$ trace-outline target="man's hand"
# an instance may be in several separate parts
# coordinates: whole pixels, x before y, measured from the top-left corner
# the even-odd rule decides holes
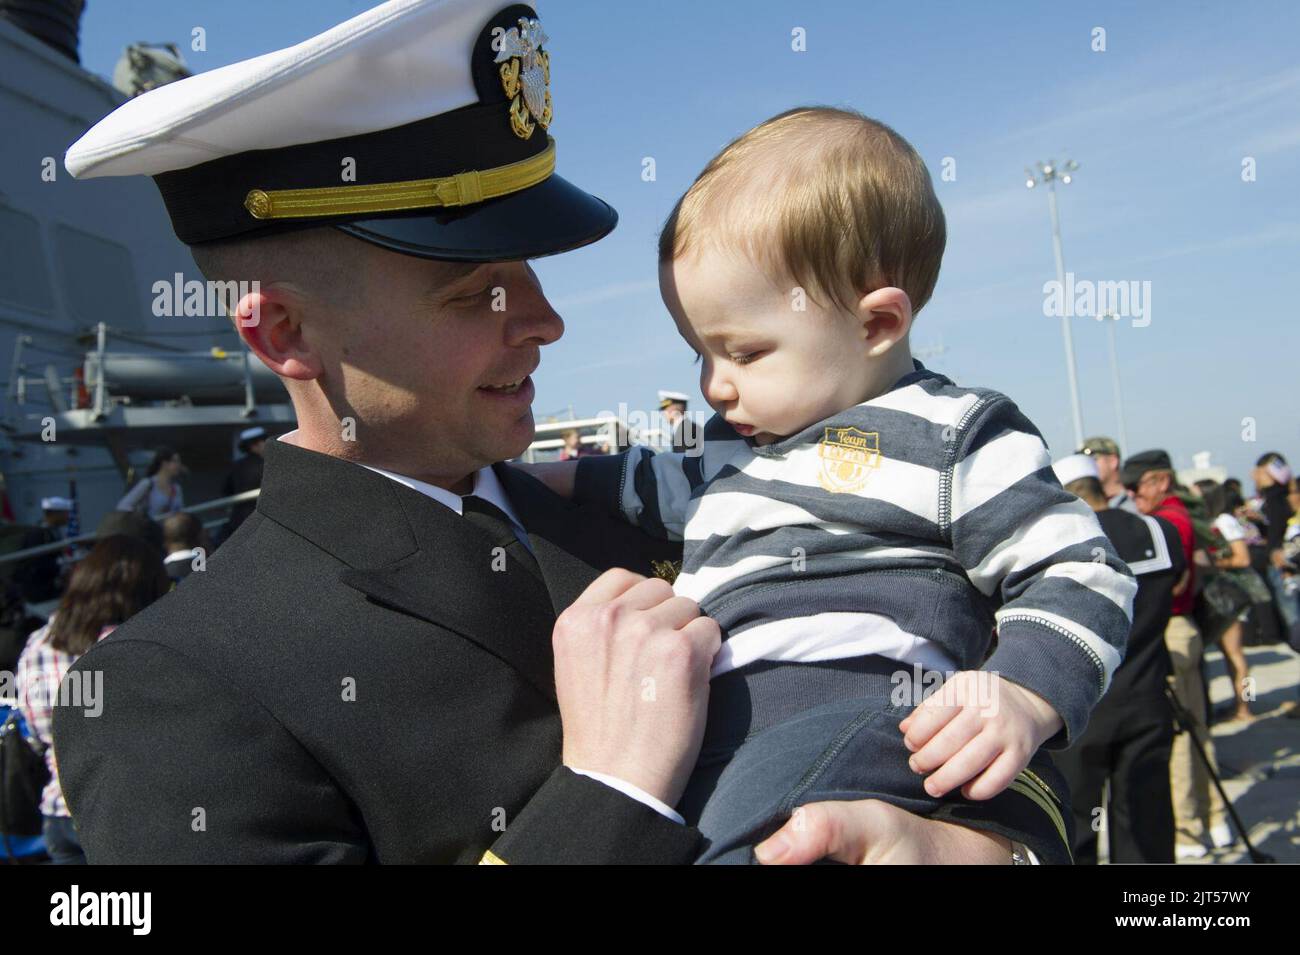
[[[553,634],[557,694],[563,727],[563,763],[571,768],[609,774],[633,784],[671,806],[679,800],[696,760],[703,735],[711,663],[720,646],[720,629],[714,620],[700,615],[699,605],[688,598],[675,596],[667,581],[646,578],[625,569],[612,569],[599,576],[558,619]]]
[[[962,671],[953,676],[898,725],[908,749],[914,754],[908,762],[914,771],[928,776],[924,785],[930,796],[941,797],[959,786],[966,799],[987,801],[1003,791],[1027,765],[1039,746],[1058,732],[1063,724],[1061,718],[1044,699],[1027,689],[986,671]]]
[[[809,864],[825,859],[851,864],[1010,864],[1012,847],[1006,838],[944,821],[925,818],[879,800],[862,800],[849,802],[821,802],[799,807],[783,828],[754,849],[758,860],[764,864]]]

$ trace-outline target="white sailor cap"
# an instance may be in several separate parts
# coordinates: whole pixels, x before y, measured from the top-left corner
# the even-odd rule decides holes
[[[68,498],[57,496],[49,496],[41,499],[41,509],[44,511],[71,511],[73,507],[72,501]]]
[[[178,238],[190,245],[327,224],[395,251],[430,258],[470,261],[506,260],[555,253],[596,240],[611,230],[618,219],[611,207],[555,175],[555,143],[548,133],[553,114],[548,39],[532,6],[489,0],[391,0],[294,46],[183,79],[133,98],[103,119],[68,150],[64,163],[75,178],[147,174],[158,184]]]
[[[264,427],[259,426],[255,426],[243,430],[239,434],[239,440],[241,444],[246,444],[257,440],[266,437],[267,433]]]
[[[689,400],[689,396],[684,393],[674,391],[662,390],[658,390],[659,407],[661,410],[666,408],[670,405],[676,403],[687,404]]]
[[[1077,453],[1062,458],[1053,464],[1053,470],[1059,482],[1064,486],[1072,482],[1085,478],[1099,478],[1099,473],[1095,459],[1089,454]]]

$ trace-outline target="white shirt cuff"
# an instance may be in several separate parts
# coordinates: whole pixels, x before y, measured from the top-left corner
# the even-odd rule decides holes
[[[602,773],[567,767],[573,772],[596,780],[651,808],[663,816],[679,824],[685,825],[685,819],[670,807],[658,799],[636,786],[624,780]]]

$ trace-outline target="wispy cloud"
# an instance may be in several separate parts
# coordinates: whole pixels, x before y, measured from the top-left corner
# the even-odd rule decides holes
[[[658,286],[657,280],[647,279],[606,284],[552,299],[550,304],[561,313],[565,310],[601,303],[653,291],[657,292]]]
[[[1256,138],[1248,140],[1244,154],[1256,157],[1294,149],[1300,146],[1300,125],[1294,125],[1284,126],[1259,134]]]
[[[1080,135],[1092,139],[1098,129],[1121,130],[1149,129],[1158,125],[1184,129],[1210,123],[1226,125],[1253,122],[1277,112],[1291,119],[1300,89],[1300,68],[1290,68],[1244,79],[1233,74],[1221,74],[1149,87],[1144,77],[1132,75],[1110,77],[1073,92],[1073,103],[1059,104],[1053,117],[987,140],[987,146],[1008,145],[1055,138],[1065,145],[1068,138],[1078,143]],[[1282,148],[1295,142],[1294,138],[1284,138],[1273,148]],[[1293,125],[1285,128],[1293,137],[1296,131]],[[1123,147],[1130,150],[1133,144],[1127,141]]]
[[[584,376],[595,370],[626,367],[644,367],[658,359],[681,358],[683,366],[689,367],[689,352],[683,344],[675,348],[668,347],[646,350],[639,350],[632,354],[622,353],[620,357],[590,361],[583,361],[580,365],[554,368],[547,366],[543,369],[547,374],[561,377],[568,376]]]
[[[941,193],[945,216],[950,223],[958,227],[987,225],[994,220],[1001,221],[1020,218],[1028,214],[1032,214],[1038,210],[1027,198],[1023,179],[1015,180],[1014,169],[1009,177],[1018,183],[1014,186],[967,198],[945,199]]]
[[[1126,260],[1128,265],[1151,263],[1191,255],[1203,255],[1243,248],[1252,248],[1262,246],[1287,245],[1300,242],[1300,223],[1278,223],[1250,233],[1224,237],[1210,242],[1197,243],[1163,251],[1158,253]]]
[[[1049,272],[1042,275],[1029,275],[1006,281],[974,288],[961,288],[951,291],[945,291],[935,299],[936,310],[951,320],[960,320],[964,317],[981,317],[978,313],[965,309],[954,312],[953,307],[959,304],[977,301],[984,301],[1010,293],[1031,291],[1036,292],[1040,289],[1043,283],[1054,277]]]
[[[1176,122],[1181,125],[1192,125],[1225,117],[1240,119],[1244,113],[1259,107],[1284,106],[1288,112],[1293,111],[1297,96],[1300,92],[1300,67],[1280,71],[1244,81],[1221,78],[1210,93],[1200,97],[1198,103],[1193,108],[1179,111]]]

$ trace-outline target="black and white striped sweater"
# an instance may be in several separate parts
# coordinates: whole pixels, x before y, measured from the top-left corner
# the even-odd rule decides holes
[[[1090,508],[1058,485],[1042,435],[1008,398],[992,390],[963,388],[919,365],[887,392],[768,446],[755,446],[715,415],[703,430],[702,452],[657,453],[638,447],[617,456],[580,461],[575,496],[602,502],[651,534],[684,540],[683,567],[673,586],[720,623],[726,638],[713,669],[714,676],[759,660],[806,662],[877,654],[930,670],[988,670],[1034,691],[1056,708],[1066,728],[1047,745],[1058,748],[1077,737],[1123,656],[1137,584],[1108,541]]]

